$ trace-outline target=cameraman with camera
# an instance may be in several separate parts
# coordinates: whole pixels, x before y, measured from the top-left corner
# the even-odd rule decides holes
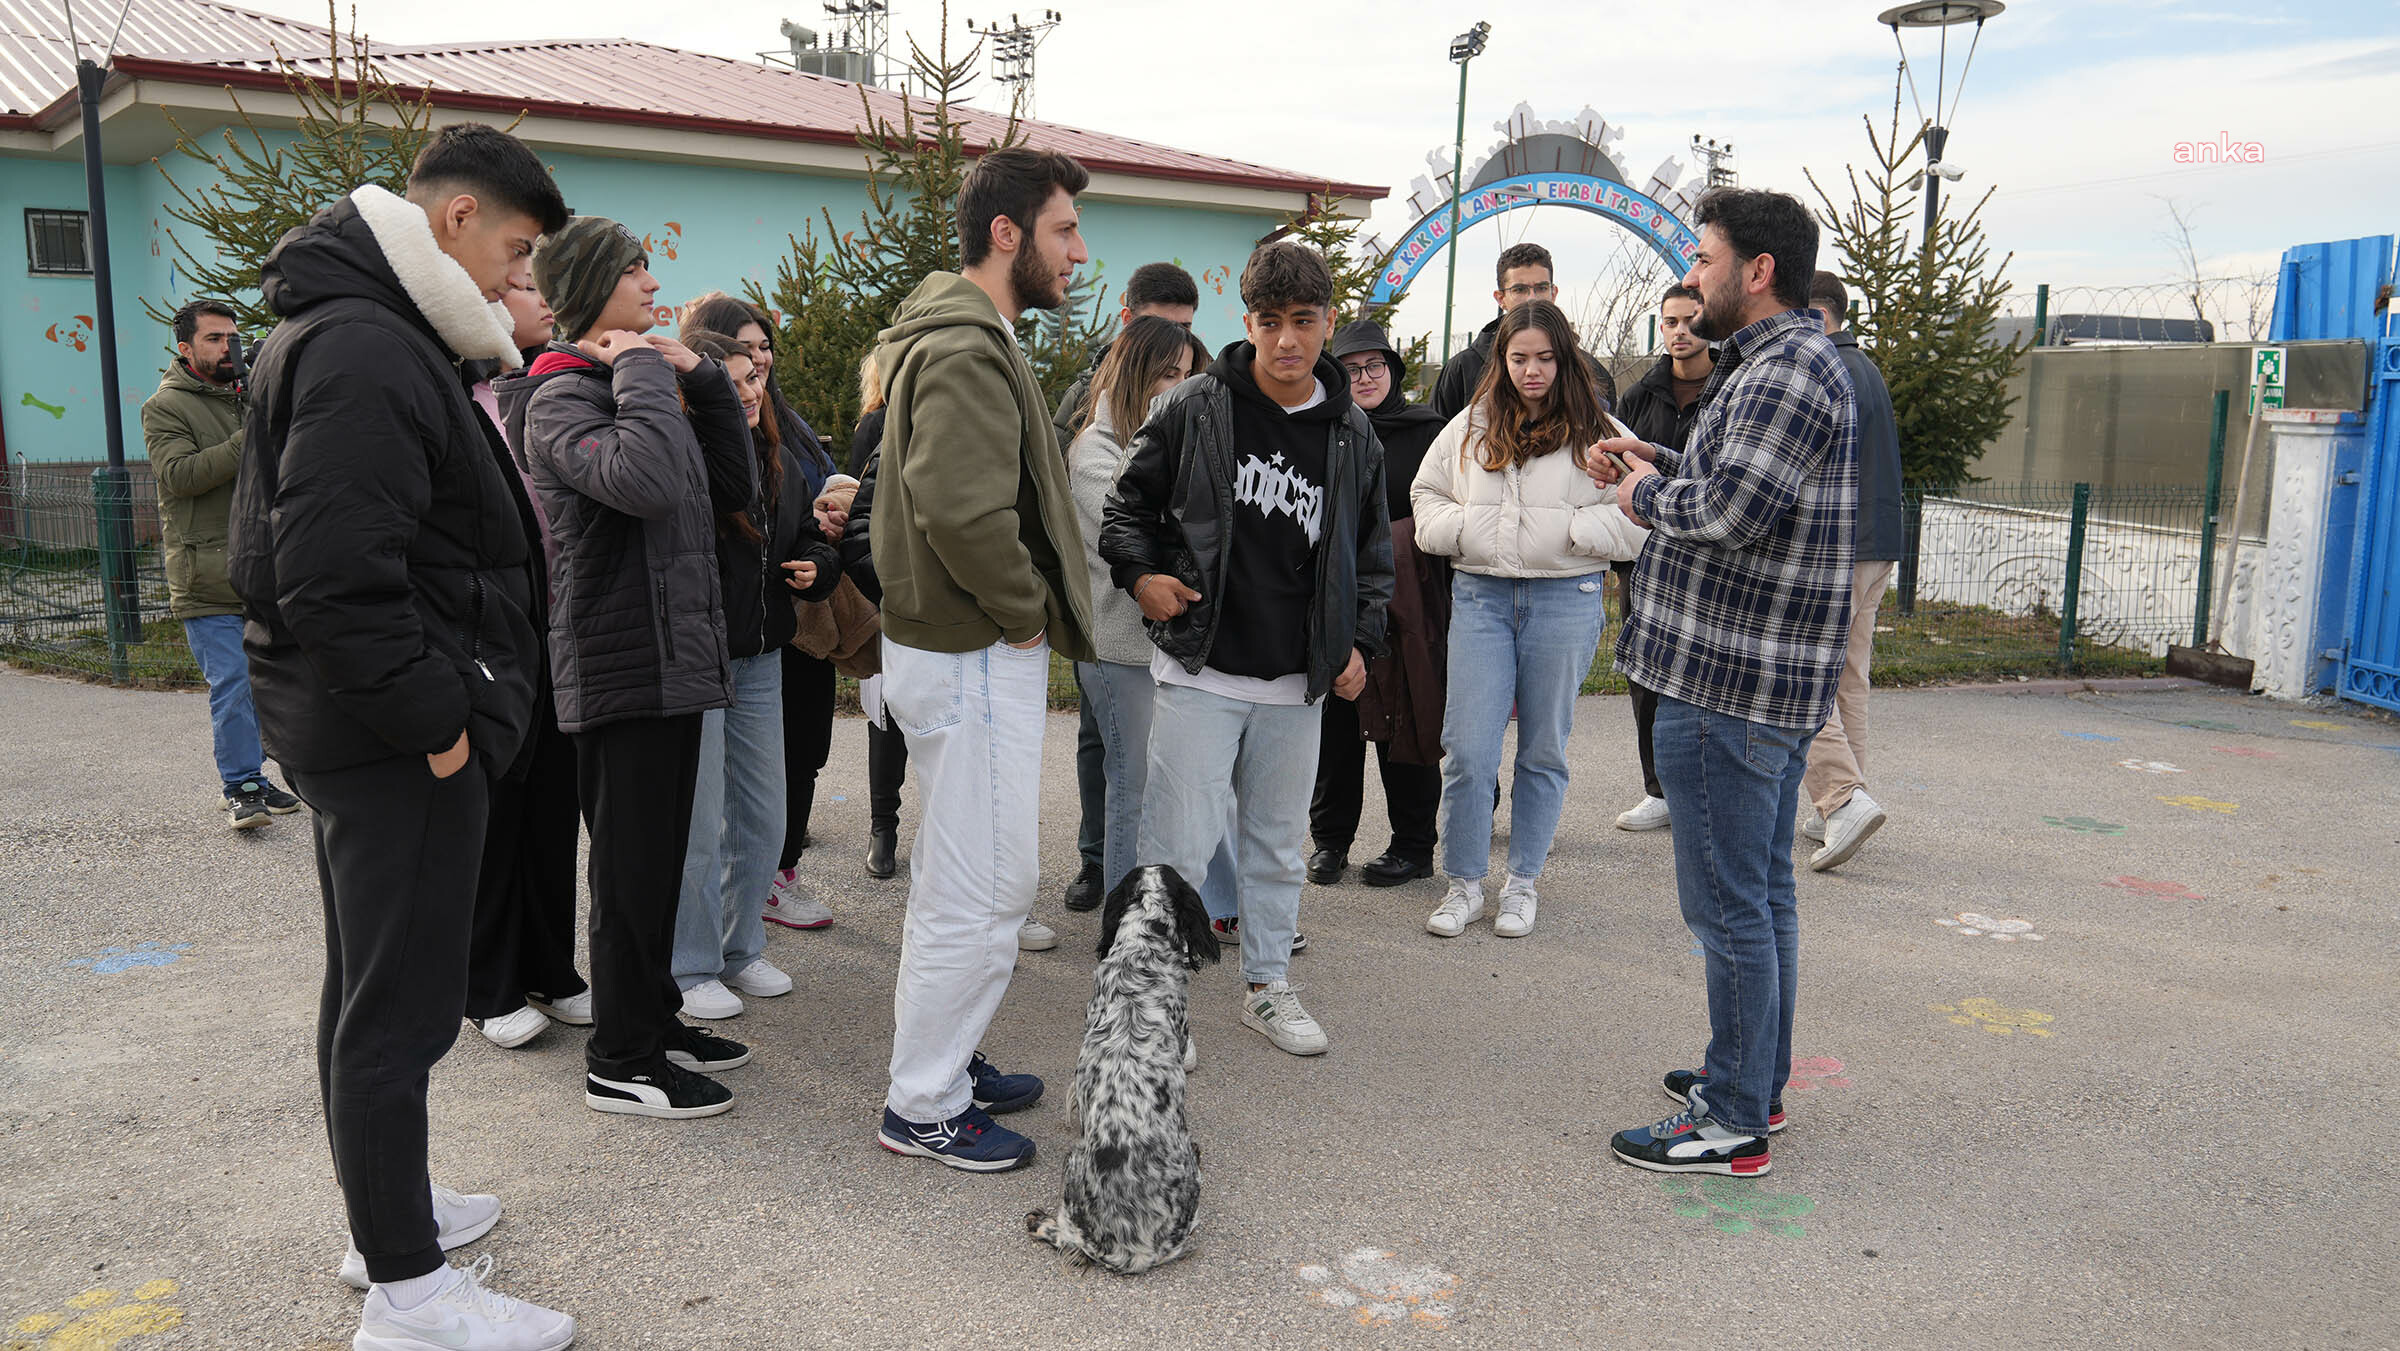
[[[233,483],[242,448],[244,404],[242,364],[234,310],[222,301],[199,299],[183,305],[173,318],[177,357],[140,413],[145,445],[154,473],[171,612],[183,625],[188,645],[208,685],[215,759],[231,827],[242,831],[267,824],[271,816],[296,812],[301,802],[267,778],[242,641],[241,602],[228,577],[227,551]]]

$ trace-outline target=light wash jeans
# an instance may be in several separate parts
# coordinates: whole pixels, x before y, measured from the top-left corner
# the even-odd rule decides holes
[[[895,990],[895,1028],[887,1106],[900,1117],[918,1123],[944,1122],[964,1111],[972,1099],[967,1067],[1008,987],[1018,953],[1018,931],[1033,905],[1039,877],[1038,827],[1050,649],[1046,641],[1024,651],[1002,643],[967,653],[939,653],[904,646],[885,636],[881,641],[885,709],[903,734],[918,777],[920,823],[910,854],[910,888]]]
[[[786,786],[779,651],[730,661],[735,704],[703,714],[696,789],[679,893],[673,952],[673,974],[680,990],[733,975],[763,955],[765,938],[762,906],[777,870],[786,826]]]
[[[238,616],[209,616],[182,621],[188,647],[199,665],[208,686],[214,760],[225,791],[229,794],[246,782],[263,778],[260,732],[252,698],[246,656],[242,644],[243,620]]]
[[[1148,666],[1085,661],[1076,665],[1088,717],[1096,725],[1103,747],[1103,768],[1106,787],[1103,845],[1103,894],[1112,891],[1125,875],[1137,867],[1143,800],[1146,791],[1155,681]],[[1232,819],[1228,813],[1226,834],[1197,887],[1211,918],[1230,918],[1238,915],[1237,872],[1234,855]]]
[[[1139,858],[1174,867],[1187,878],[1209,875],[1212,855],[1223,856],[1231,817],[1232,856],[1224,866],[1237,878],[1244,981],[1265,983],[1286,979],[1304,871],[1307,806],[1313,789],[1322,720],[1316,706],[1256,704],[1166,683],[1154,695]]]
[[[1592,663],[1603,621],[1601,572],[1582,577],[1510,579],[1457,571],[1454,575],[1445,714],[1441,838],[1443,873],[1452,879],[1479,881],[1489,873],[1496,777],[1512,705],[1518,718],[1507,872],[1527,879],[1538,878],[1550,851],[1569,782],[1566,747],[1579,688]]]
[[[1766,1135],[1770,1103],[1781,1095],[1789,1071],[1797,978],[1797,923],[1792,854],[1797,799],[1813,734],[1732,717],[1661,695],[1654,728],[1658,769],[1674,819],[1673,842],[1681,912],[1703,951],[1711,1035],[1705,1056],[1706,1084],[1693,1090],[1695,1113],[1746,1134]]]

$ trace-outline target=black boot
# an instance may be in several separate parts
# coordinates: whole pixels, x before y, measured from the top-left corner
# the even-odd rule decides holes
[[[1076,877],[1065,890],[1064,905],[1070,911],[1087,912],[1099,907],[1104,899],[1102,887],[1102,871],[1099,865],[1087,862],[1082,864]]]
[[[1307,878],[1309,882],[1320,885],[1332,885],[1340,880],[1348,865],[1346,849],[1320,848],[1311,855],[1307,863]]]
[[[896,826],[876,826],[871,829],[870,849],[866,861],[866,871],[872,878],[891,879],[896,873]]]
[[[1409,858],[1394,852],[1387,852],[1362,866],[1361,879],[1366,885],[1374,887],[1389,887],[1432,876],[1431,861]]]

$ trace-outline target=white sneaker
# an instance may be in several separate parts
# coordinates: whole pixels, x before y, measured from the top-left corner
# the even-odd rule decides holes
[[[812,930],[825,928],[833,922],[833,913],[827,905],[815,896],[797,876],[795,869],[780,870],[762,909],[762,916],[768,922],[795,929]]]
[[[723,1020],[739,1016],[744,1010],[743,1001],[720,981],[712,979],[703,982],[683,992],[681,1011],[686,1016],[707,1020]]]
[[[1515,938],[1528,935],[1534,928],[1538,904],[1534,881],[1510,875],[1498,896],[1499,911],[1494,923],[1494,932],[1501,937]]]
[[[577,1326],[570,1316],[483,1287],[493,1261],[488,1254],[467,1267],[457,1268],[446,1288],[411,1310],[395,1310],[381,1286],[369,1292],[353,1342],[354,1351],[556,1351],[573,1343]]]
[[[431,1192],[439,1245],[445,1250],[457,1248],[482,1237],[496,1224],[501,1212],[500,1199],[490,1194],[462,1194],[439,1184],[431,1184]],[[348,1247],[337,1274],[343,1283],[362,1291],[368,1290],[371,1284],[363,1257],[353,1244]]]
[[[1438,936],[1456,937],[1483,915],[1484,907],[1481,880],[1467,881],[1452,879],[1445,899],[1429,917],[1425,924],[1427,931]]]
[[[513,1048],[526,1043],[548,1026],[548,1019],[539,1011],[528,1005],[501,1017],[474,1020],[479,1031],[493,1045],[503,1048]]]
[[[1617,816],[1616,824],[1619,829],[1630,831],[1645,831],[1666,827],[1671,823],[1668,803],[1662,798],[1646,795],[1637,805]]]
[[[1862,790],[1854,791],[1849,801],[1825,819],[1825,844],[1812,855],[1809,866],[1813,871],[1827,871],[1849,860],[1858,850],[1886,821],[1886,813]]]
[[[1021,927],[1018,937],[1018,945],[1021,951],[1045,951],[1056,947],[1059,940],[1056,932],[1029,915]]]
[[[1297,1056],[1321,1055],[1328,1049],[1329,1039],[1320,1025],[1305,1011],[1288,981],[1274,981],[1259,990],[1245,992],[1242,998],[1242,1023],[1266,1036],[1277,1048]]]
[[[1812,810],[1807,817],[1803,818],[1796,827],[1796,833],[1803,838],[1821,844],[1826,841],[1826,824],[1824,818]]]
[[[791,977],[762,957],[755,960],[730,977],[726,982],[742,993],[763,998],[777,997],[788,993],[795,987]]]
[[[564,1024],[576,1026],[590,1026],[594,1020],[592,993],[588,987],[583,992],[554,1000],[528,994],[527,1001],[529,1006],[540,1011],[553,1020]]]

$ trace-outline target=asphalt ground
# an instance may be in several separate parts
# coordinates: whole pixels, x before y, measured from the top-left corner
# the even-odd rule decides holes
[[[1056,904],[1073,865],[1072,719],[1053,717],[1046,750],[1043,902],[1062,946],[1024,959],[986,1046],[1004,1067],[1047,1075],[1054,1099],[1010,1121],[1041,1144],[1036,1166],[1007,1176],[964,1176],[875,1148],[904,882],[867,879],[863,727],[839,726],[806,868],[840,915],[823,933],[771,932],[769,952],[799,987],[720,1027],[757,1047],[730,1115],[688,1124],[599,1115],[580,1101],[581,1033],[560,1026],[509,1052],[467,1030],[433,1076],[434,1176],[505,1200],[500,1226],[458,1256],[493,1255],[496,1287],[575,1313],[585,1347],[1320,1346],[2389,1347],[2400,1343],[2400,1201],[2392,1150],[2400,725],[2358,713],[2157,682],[1878,692],[1873,702],[1872,787],[1892,823],[1838,873],[1800,875],[1803,963],[1791,1125],[1764,1180],[1662,1178],[1612,1161],[1607,1136],[1672,1110],[1657,1081],[1705,1040],[1700,964],[1674,903],[1670,837],[1610,828],[1638,793],[1625,700],[1587,697],[1577,712],[1574,785],[1530,939],[1424,934],[1438,886],[1308,888],[1295,978],[1334,1042],[1328,1056],[1297,1061],[1238,1025],[1231,966],[1196,976],[1192,1124],[1207,1164],[1201,1240],[1189,1258],[1138,1279],[1071,1267],[1023,1233],[1024,1213],[1056,1198],[1069,1132],[1058,1105],[1079,1042],[1097,922]],[[0,1324],[7,1347],[345,1347],[360,1298],[331,1277],[344,1243],[311,1060],[322,929],[304,816],[237,836],[216,809],[203,699],[0,674]],[[1382,846],[1372,774],[1363,857]]]

